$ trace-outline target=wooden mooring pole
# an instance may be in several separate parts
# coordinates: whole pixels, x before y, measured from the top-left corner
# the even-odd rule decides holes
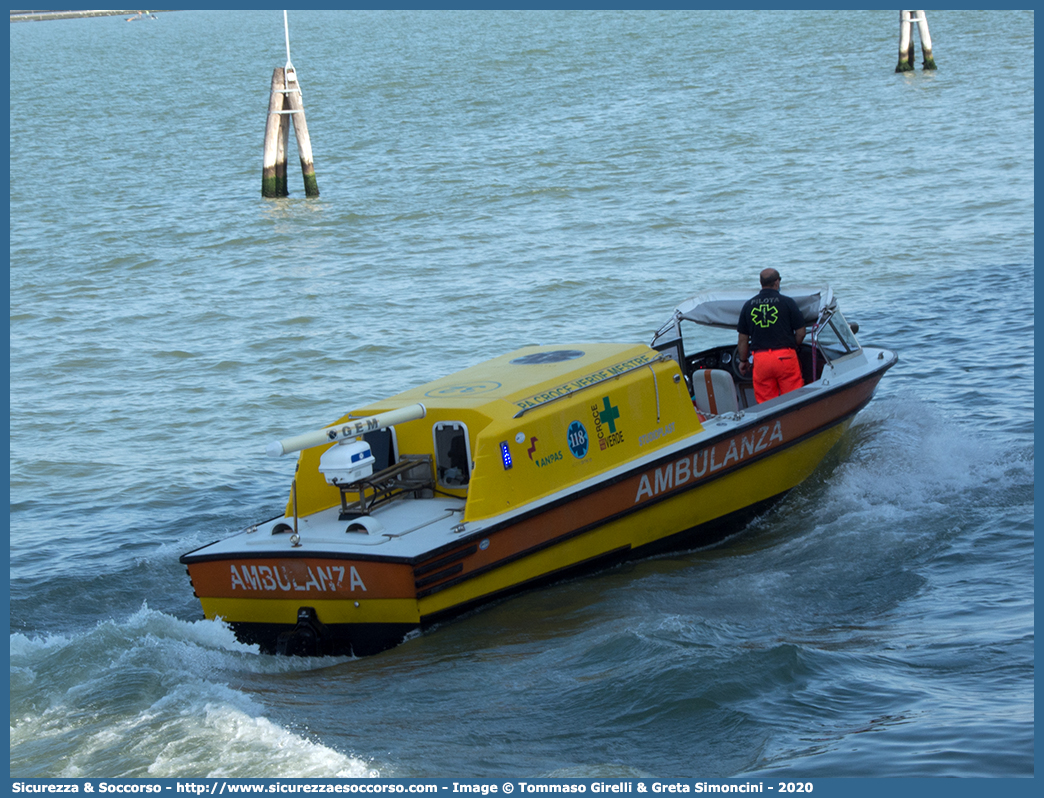
[[[932,44],[925,11],[921,10],[916,12],[920,40],[922,48],[923,66],[923,70],[936,70],[937,68],[932,53]]]
[[[262,197],[282,197],[288,194],[286,165],[289,128],[287,116],[283,114],[286,94],[284,93],[285,79],[284,68],[275,68],[272,78],[269,106],[265,132],[263,163],[262,190]]]
[[[284,27],[286,34],[287,63],[285,67],[275,69],[273,73],[265,136],[263,159],[262,197],[279,197],[288,195],[287,176],[287,161],[289,145],[289,123],[287,116],[292,117],[302,169],[306,197],[319,196],[310,141],[306,123],[300,85],[297,79],[296,71],[291,63],[287,17],[284,10]]]
[[[300,86],[296,78],[296,73],[291,67],[287,72],[287,91],[286,98],[292,117],[298,148],[304,182],[306,196],[319,196],[313,161],[312,152],[305,116]]]
[[[913,43],[911,33],[911,15],[910,11],[904,10],[900,12],[900,31],[899,54],[898,64],[895,71],[899,73],[913,70]]]
[[[916,11],[902,10],[900,14],[900,28],[899,59],[895,72],[913,71],[914,65],[913,22],[918,22],[918,33],[921,41],[924,70],[933,70],[937,69],[932,53],[932,46],[925,10]]]

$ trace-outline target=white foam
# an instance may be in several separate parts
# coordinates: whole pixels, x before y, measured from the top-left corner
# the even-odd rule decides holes
[[[827,476],[825,486],[802,489],[794,499],[800,507],[803,501],[815,501],[815,515],[823,524],[845,519],[848,525],[862,517],[884,528],[966,499],[974,492],[1008,485],[1015,479],[1032,478],[1032,457],[1000,448],[990,437],[944,417],[937,408],[913,396],[901,396],[877,402],[863,412],[849,433],[858,439],[837,468]]]
[[[225,623],[209,621],[184,621],[143,606],[127,619],[103,621],[82,635],[31,637],[21,633],[11,634],[11,772],[44,766],[48,776],[79,777],[94,775],[153,777],[210,776],[266,778],[317,777],[360,777],[380,775],[368,761],[334,750],[271,719],[266,702],[233,686],[247,674],[291,674],[346,662],[343,658],[316,659],[262,656],[256,648],[239,643]]]

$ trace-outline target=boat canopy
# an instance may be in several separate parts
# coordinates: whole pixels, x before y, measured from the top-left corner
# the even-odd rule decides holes
[[[736,328],[743,304],[754,296],[748,291],[718,291],[698,294],[682,303],[675,310],[676,318],[710,326]],[[785,295],[795,299],[807,324],[813,324],[819,319],[823,310],[832,309],[836,304],[831,287],[813,288],[801,287],[795,290],[788,290]]]
[[[657,332],[654,341],[662,337],[672,328],[676,330],[679,323],[686,320],[702,325],[735,330],[738,324],[740,312],[744,304],[755,295],[749,291],[715,291],[698,294],[682,302],[676,307],[672,316]],[[836,301],[830,286],[818,287],[800,286],[786,290],[785,294],[796,301],[807,325],[814,324],[821,319],[823,312],[836,309]]]

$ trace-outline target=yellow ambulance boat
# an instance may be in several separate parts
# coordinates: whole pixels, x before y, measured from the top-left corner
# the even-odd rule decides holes
[[[811,334],[799,352],[806,384],[800,389],[759,405],[737,366],[735,329],[740,308],[751,292],[717,292],[696,296],[678,306],[650,344],[580,344],[526,347],[351,412],[327,428],[269,444],[269,456],[300,452],[284,514],[181,556],[207,619],[224,618],[240,639],[270,653],[368,655],[399,644],[409,632],[501,596],[570,574],[669,549],[709,545],[722,539],[808,477],[870,399],[881,377],[899,358],[892,350],[861,347],[828,288],[787,291],[798,301]],[[724,345],[700,348],[692,342],[696,325],[726,329]]]

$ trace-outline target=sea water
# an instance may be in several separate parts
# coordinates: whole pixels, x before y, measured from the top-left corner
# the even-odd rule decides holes
[[[260,198],[262,144],[271,73],[287,60],[280,12],[181,12],[128,22],[121,17],[11,24],[10,81],[10,769],[13,777],[588,776],[1024,776],[1033,775],[1034,12],[931,11],[937,71],[897,74],[898,14],[874,12],[290,11],[291,54],[303,91],[320,197],[306,199],[292,144],[288,199]],[[845,437],[809,480],[723,547],[648,559],[495,603],[364,660],[265,657],[202,615],[178,555],[282,511],[295,462],[264,457],[268,440],[326,425],[347,410],[529,343],[646,341],[684,297],[713,288],[757,289],[757,272],[773,265],[787,285],[831,283],[864,342],[897,350],[901,358]]]

